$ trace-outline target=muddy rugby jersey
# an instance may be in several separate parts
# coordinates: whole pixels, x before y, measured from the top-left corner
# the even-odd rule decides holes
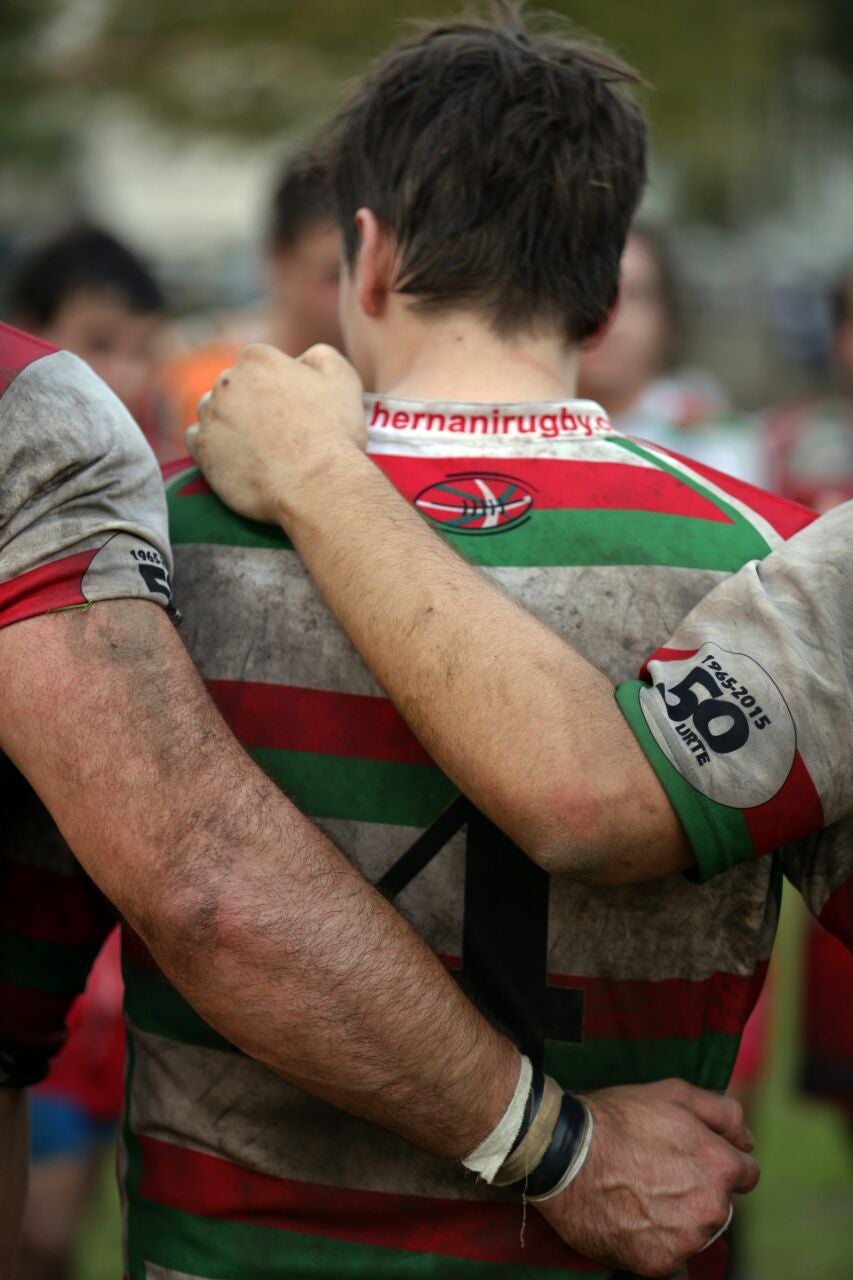
[[[705,1086],[723,1088],[763,975],[776,924],[780,871],[772,858],[749,863],[701,886],[682,877],[639,888],[598,890],[549,879],[465,803],[410,734],[331,618],[284,535],[229,514],[190,465],[167,480],[178,600],[185,617],[185,637],[224,716],[255,759],[348,853],[411,920],[491,1015],[568,1087],[581,1088],[679,1075]],[[195,1277],[486,1277],[602,1274],[567,1250],[533,1212],[520,1243],[521,1209],[463,1173],[291,1087],[234,1050],[195,1015],[156,970],[141,944],[128,935],[124,949],[130,1058],[123,1154],[129,1280]],[[397,487],[451,543],[620,680],[628,678],[706,592],[749,559],[761,557],[812,519],[806,512],[613,434],[602,412],[592,404],[506,406],[424,405],[379,398],[367,402],[371,454]],[[693,1275],[717,1274],[719,1253],[697,1260]],[[498,658],[501,637],[482,636]]]
[[[154,457],[129,413],[83,361],[8,326],[0,324],[0,628],[57,610],[85,608],[95,601],[135,597],[168,606],[171,557],[162,484]],[[112,910],[75,863],[35,794],[0,753],[0,782],[4,804],[3,832],[0,841],[0,1084],[33,1084],[46,1073],[50,1056],[65,1039],[65,1016],[114,920]]]
[[[323,608],[284,536],[226,513],[189,466],[170,480],[172,514],[191,643],[223,711],[254,755],[353,855],[503,1023],[567,1084],[579,1087],[679,1073],[705,1084],[724,1083],[775,927],[778,872],[766,858],[701,887],[676,878],[654,888],[606,893],[550,883],[482,820],[465,808],[399,721]],[[217,1037],[170,988],[134,937],[126,933],[124,961],[130,1041],[129,1104],[121,1159],[128,1277],[415,1276],[602,1275],[566,1250],[533,1213],[520,1246],[521,1210],[452,1168],[285,1085]],[[627,677],[705,591],[749,556],[763,554],[808,516],[753,492],[745,502],[716,479],[613,436],[592,406],[528,406],[524,412],[370,402],[371,446],[378,462],[447,536],[620,678]],[[59,911],[52,884],[3,921],[0,982],[13,976],[15,1003],[0,1004],[5,1027],[14,1016],[45,1038],[61,1025],[63,1003],[85,976],[87,947],[110,928],[91,885],[70,914]],[[819,847],[800,860],[804,893],[820,892],[840,858]],[[16,845],[31,860],[47,846],[19,804]],[[52,949],[47,940],[63,915],[72,915],[79,935]],[[694,1277],[718,1275],[720,1254],[709,1252],[691,1266]]]

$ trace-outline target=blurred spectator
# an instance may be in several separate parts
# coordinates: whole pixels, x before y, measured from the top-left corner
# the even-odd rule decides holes
[[[140,258],[112,235],[97,227],[81,226],[68,231],[29,252],[13,270],[10,297],[13,323],[85,359],[128,407],[156,451],[160,452],[162,429],[153,392],[158,343],[163,327],[165,301],[159,285]]]
[[[844,1118],[851,1138],[853,1140],[853,1018],[850,1013],[853,990],[853,955],[831,934],[814,921],[808,922],[805,943],[805,968],[801,1079],[803,1092],[816,1099],[837,1105]]]
[[[766,438],[771,487],[785,496],[822,511],[853,497],[853,270],[851,266],[839,281],[832,297],[832,356],[837,382],[836,392],[820,401],[780,408],[768,419]]]
[[[17,1280],[68,1280],[82,1216],[94,1193],[104,1159],[114,1150],[123,1103],[124,1025],[121,1012],[123,986],[120,967],[118,930],[114,930],[93,967],[84,994],[73,1004],[68,1019],[69,1037],[45,1081],[31,1091],[31,1161],[29,1194],[24,1221]]]
[[[262,331],[240,340],[239,336],[209,344],[173,359],[163,374],[163,392],[171,408],[175,441],[182,441],[184,428],[196,421],[196,406],[201,396],[209,390],[219,373],[233,362],[246,340],[266,341],[295,357],[319,341],[341,347],[338,313],[338,287],[340,267],[340,235],[333,218],[321,166],[306,152],[287,166],[274,192],[265,256],[265,273],[268,301],[267,315]]]
[[[620,294],[617,310],[606,332],[584,352],[581,365],[580,393],[603,404],[618,430],[642,438],[759,485],[765,477],[758,430],[750,421],[733,414],[725,391],[712,374],[678,366],[683,324],[675,273],[665,241],[658,232],[637,225],[630,234],[623,254]]]

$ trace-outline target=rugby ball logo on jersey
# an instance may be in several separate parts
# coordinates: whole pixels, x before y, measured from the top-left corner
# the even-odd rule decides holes
[[[519,526],[529,520],[534,503],[533,487],[511,476],[498,472],[470,472],[450,473],[442,480],[426,487],[415,497],[415,506],[434,523],[449,531],[462,534],[481,535],[500,533]]]

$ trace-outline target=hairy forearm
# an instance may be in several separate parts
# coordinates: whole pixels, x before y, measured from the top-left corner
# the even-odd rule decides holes
[[[307,458],[296,480],[288,483],[280,498],[281,519],[335,616],[425,746],[458,786],[540,864],[551,872],[563,872],[602,882],[630,881],[668,873],[687,865],[689,856],[682,830],[656,778],[615,703],[612,684],[556,634],[508,597],[490,580],[462,560],[432,532],[371,463],[346,441],[324,444],[322,455]]]
[[[343,1107],[393,1128],[417,1144],[451,1157],[470,1149],[497,1121],[516,1082],[518,1054],[470,1005],[439,961],[404,921],[244,754],[213,707],[173,629],[158,608],[137,601],[95,605],[89,612],[37,619],[0,633],[0,670],[16,670],[0,691],[0,742],[36,787],[82,864],[142,936],[175,986],[220,1033],[282,1075]]]
[[[27,1190],[28,1145],[27,1098],[23,1089],[0,1089],[0,1280],[11,1280],[15,1253],[20,1230]]]

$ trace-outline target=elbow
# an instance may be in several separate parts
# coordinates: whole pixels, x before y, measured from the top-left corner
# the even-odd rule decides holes
[[[189,971],[240,948],[245,944],[245,930],[239,922],[240,914],[235,908],[235,890],[219,877],[203,873],[190,884],[169,882],[155,884],[129,908],[124,909],[124,916],[164,969]]]
[[[630,853],[620,836],[619,813],[626,810],[601,782],[593,780],[573,783],[563,781],[546,789],[526,826],[524,839],[520,843],[531,860],[549,874],[565,876],[587,884],[621,884],[638,878],[632,867]]]

